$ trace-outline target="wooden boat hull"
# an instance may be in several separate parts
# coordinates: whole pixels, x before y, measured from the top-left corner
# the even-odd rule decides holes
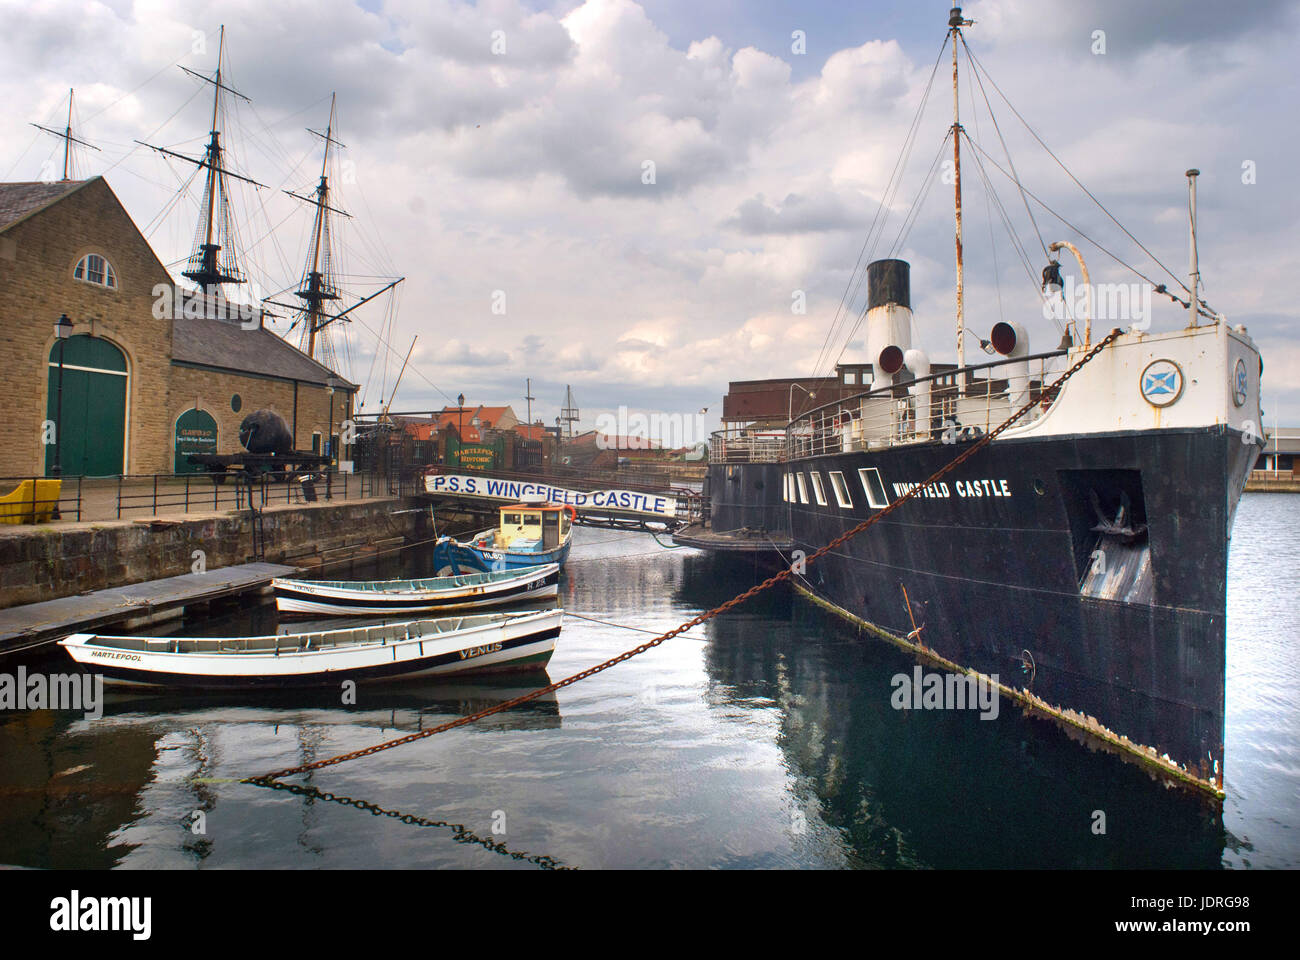
[[[273,583],[278,611],[296,614],[365,615],[413,614],[471,609],[557,597],[560,568],[557,564],[533,564],[526,568],[520,568],[511,575],[489,575],[498,578],[475,582],[456,582],[467,578],[447,577],[421,581],[390,581],[394,584],[419,584],[419,588],[385,590],[382,584],[348,584],[340,582],[275,579]]]
[[[445,536],[434,545],[434,567],[440,572],[444,570],[478,571],[511,570],[542,564],[557,564],[562,568],[569,554],[571,538],[555,549],[539,553],[521,553],[483,548]]]
[[[106,683],[204,689],[278,689],[314,686],[335,687],[348,680],[360,683],[453,675],[462,676],[544,669],[554,650],[562,624],[562,611],[557,608],[543,611],[415,621],[354,629],[272,637],[192,639],[74,635],[59,642],[71,657],[86,670],[103,676]],[[247,645],[250,649],[221,653],[222,644]]]

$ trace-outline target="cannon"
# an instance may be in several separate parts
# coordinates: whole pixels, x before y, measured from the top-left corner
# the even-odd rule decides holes
[[[252,412],[244,418],[239,427],[239,440],[244,449],[253,454],[284,454],[293,452],[293,440],[288,425],[282,417],[270,410],[263,409]]]

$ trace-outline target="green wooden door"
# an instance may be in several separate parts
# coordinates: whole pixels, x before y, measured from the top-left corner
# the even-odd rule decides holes
[[[176,423],[174,445],[174,462],[173,473],[178,474],[196,473],[204,470],[202,466],[190,462],[189,454],[216,454],[218,445],[218,427],[214,418],[204,411],[192,407],[180,415]]]
[[[101,339],[78,334],[63,342],[62,397],[61,424],[59,413],[59,343],[54,344],[50,354],[47,417],[56,427],[63,476],[108,476],[123,473],[126,429],[127,369],[124,355],[113,345]],[[45,473],[49,474],[54,463],[55,445],[49,444],[45,452]]]

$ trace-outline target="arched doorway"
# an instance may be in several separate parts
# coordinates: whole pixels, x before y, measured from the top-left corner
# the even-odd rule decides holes
[[[218,446],[218,427],[214,418],[205,411],[195,408],[189,408],[178,417],[175,428],[174,459],[173,473],[178,474],[196,473],[202,471],[204,467],[190,462],[189,454],[215,454]]]
[[[124,468],[125,454],[128,372],[125,355],[107,340],[79,334],[63,341],[61,421],[59,407],[59,342],[54,343],[49,356],[47,418],[56,424],[61,471],[64,476],[107,476],[121,474]],[[49,444],[45,451],[45,473],[49,475],[54,462],[55,445]]]

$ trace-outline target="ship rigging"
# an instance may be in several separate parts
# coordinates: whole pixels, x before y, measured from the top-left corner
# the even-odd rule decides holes
[[[198,220],[191,251],[180,274],[193,283],[206,301],[225,302],[225,285],[249,285],[260,321],[279,319],[268,307],[285,308],[293,318],[283,336],[296,335],[298,348],[333,371],[351,377],[351,348],[341,323],[349,323],[358,308],[388,294],[387,307],[381,330],[370,329],[376,338],[375,356],[392,349],[388,342],[397,308],[395,292],[405,277],[395,277],[380,262],[378,271],[354,278],[341,269],[345,253],[337,223],[353,217],[339,206],[331,180],[331,165],[337,149],[345,146],[337,137],[336,96],[331,94],[328,120],[324,131],[307,130],[323,142],[319,179],[311,192],[284,189],[282,193],[313,208],[304,266],[296,283],[267,296],[257,296],[261,285],[242,268],[251,248],[241,243],[232,207],[230,181],[238,181],[260,191],[268,189],[263,183],[232,169],[228,160],[229,146],[223,143],[223,125],[231,102],[251,104],[251,100],[229,83],[223,26],[219,35],[217,63],[211,75],[180,67],[185,73],[213,87],[209,137],[203,155],[197,158],[164,146],[137,141],[162,156],[192,164],[195,169],[163,211],[188,192],[199,173],[203,178]],[[272,226],[258,242],[269,241],[280,252]],[[266,200],[253,207],[268,220]],[[350,289],[349,280],[363,280],[360,291]],[[370,243],[372,255],[383,243]],[[291,293],[295,300],[278,299]],[[289,155],[275,144],[281,156]],[[257,270],[264,277],[270,271]]]
[[[1186,283],[1166,267],[1048,150],[1058,167],[1186,295],[1184,299],[1085,233],[1022,183],[988,94],[989,87],[1011,105],[966,44],[961,9],[953,8],[938,57],[814,368],[835,362],[836,377],[733,383],[709,456],[707,529],[687,531],[682,542],[721,552],[753,553],[760,547],[788,566],[790,555],[821,559],[790,578],[796,589],[851,620],[950,667],[1000,680],[1004,693],[1129,747],[1142,758],[1161,757],[1184,778],[1222,798],[1225,706],[1225,570],[1235,509],[1263,441],[1259,406],[1262,360],[1244,326],[1231,327],[1202,297],[1195,222],[1197,170],[1188,170],[1190,259]],[[980,345],[994,360],[967,364],[967,255],[960,165],[970,157],[985,193],[996,278],[995,209],[1045,317],[1065,323],[1059,348],[1031,354],[1025,327],[1007,316],[998,287],[998,319]],[[957,364],[934,364],[914,343],[910,264],[900,258],[952,137]],[[1161,294],[1188,312],[1180,330],[1152,331],[1150,319],[1128,309],[1102,317],[1078,243],[1043,238],[1035,207],[1144,281],[1141,305]],[[948,44],[953,44],[953,120],[883,259],[875,259]],[[1038,274],[993,184],[994,171],[1012,182],[1049,266]],[[961,119],[962,51],[972,103],[978,90],[1004,157],[1000,163],[981,145],[976,110],[972,137]],[[1078,302],[1064,296],[1059,257],[1063,249],[1076,257],[1089,295]],[[867,363],[838,363],[864,323]],[[1110,329],[1093,344],[1091,324],[1104,319]],[[1046,144],[1013,106],[1011,110],[1039,145]],[[917,621],[925,625],[924,647],[917,640]]]

